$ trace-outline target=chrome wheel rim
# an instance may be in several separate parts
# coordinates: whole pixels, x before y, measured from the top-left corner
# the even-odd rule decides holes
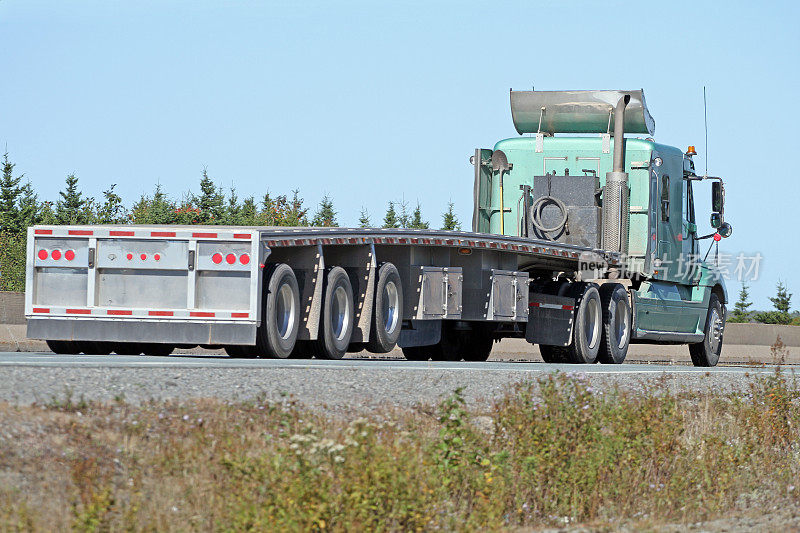
[[[283,284],[278,292],[276,300],[276,324],[278,333],[281,339],[287,339],[292,333],[296,311],[295,306],[292,289],[288,284]]]
[[[629,326],[629,322],[630,318],[628,313],[626,303],[622,300],[618,300],[616,307],[616,311],[614,321],[614,328],[618,342],[617,348],[622,349],[628,344]]]
[[[709,343],[712,353],[717,353],[718,350],[722,342],[723,327],[723,323],[717,309],[713,309],[711,313],[710,322]]]
[[[350,311],[347,304],[347,293],[344,287],[339,286],[334,290],[331,307],[331,323],[333,336],[338,340],[342,340],[349,324],[350,318]]]
[[[586,306],[584,332],[588,349],[592,349],[598,344],[600,335],[600,307],[597,299],[592,298],[584,302]]]
[[[388,281],[385,285],[383,291],[382,309],[384,320],[384,326],[385,330],[388,334],[392,334],[396,329],[398,322],[398,317],[397,313],[399,305],[399,296],[397,287],[393,281]]]

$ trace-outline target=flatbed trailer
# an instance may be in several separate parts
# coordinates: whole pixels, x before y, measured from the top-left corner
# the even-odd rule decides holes
[[[268,287],[277,265],[288,265],[297,282],[277,286],[278,300],[270,315],[283,337],[291,336],[293,327],[300,345],[270,355],[312,355],[320,351],[310,344],[320,344],[326,327],[334,327],[337,347],[324,355],[339,358],[347,351],[392,349],[393,341],[403,348],[437,345],[441,341],[442,321],[455,323],[466,332],[481,323],[484,340],[529,334],[529,342],[549,342],[560,336],[560,345],[568,345],[574,311],[574,298],[548,295],[539,278],[552,279],[552,272],[577,272],[581,261],[616,264],[620,255],[590,248],[515,237],[452,231],[376,229],[190,226],[37,226],[29,229],[26,311],[29,337],[47,339],[57,351],[77,352],[134,351],[161,353],[175,346],[223,346],[238,356],[257,352],[259,327],[264,331]],[[343,270],[347,275],[345,291],[333,309],[324,309],[327,278]],[[539,333],[525,327],[531,315],[562,323],[561,330]],[[380,272],[393,268],[398,272],[390,295]],[[381,328],[390,342],[377,346],[375,328]],[[380,299],[387,309],[375,310],[377,286],[384,290]]]
[[[470,159],[474,171],[472,232],[426,230],[201,226],[36,226],[29,229],[26,270],[28,337],[46,340],[55,353],[166,354],[180,346],[224,347],[231,357],[340,357],[353,350],[386,353],[399,346],[406,358],[417,360],[486,360],[495,340],[516,336],[538,345],[545,362],[622,363],[631,342],[688,344],[694,365],[714,366],[721,355],[728,293],[716,267],[700,258],[703,239],[714,244],[733,232],[723,219],[724,191],[721,178],[696,175],[691,145],[686,152],[654,142],[653,137],[624,139],[625,133],[653,134],[655,126],[641,90],[631,91],[511,91],[511,111],[516,130],[533,136],[501,140],[491,149],[477,149]],[[692,184],[712,180],[711,234],[698,236]],[[577,133],[583,136],[560,136],[556,133]]]

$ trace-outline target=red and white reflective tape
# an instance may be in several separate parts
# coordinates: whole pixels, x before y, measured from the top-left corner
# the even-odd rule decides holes
[[[39,236],[64,237],[92,237],[105,238],[110,237],[143,238],[147,239],[158,238],[201,239],[216,240],[250,240],[254,238],[252,233],[235,232],[232,230],[215,232],[184,230],[130,229],[80,229],[68,226],[51,228],[34,228],[34,235]]]
[[[32,308],[32,316],[39,316],[46,315],[51,317],[60,316],[90,316],[95,318],[108,317],[116,318],[120,317],[127,318],[180,318],[188,319],[197,318],[232,319],[250,319],[252,315],[248,312],[238,311],[164,310],[130,309],[110,308],[66,307],[43,307],[37,306]]]

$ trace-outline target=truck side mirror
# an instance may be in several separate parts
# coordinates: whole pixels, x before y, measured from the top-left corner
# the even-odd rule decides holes
[[[723,222],[722,216],[719,212],[715,212],[711,214],[710,219],[710,223],[711,227],[716,229],[720,227]]]
[[[724,189],[723,185],[721,181],[714,181],[712,184],[712,212],[719,213],[721,216],[724,212]]]
[[[717,231],[717,233],[719,233],[721,237],[725,238],[729,237],[732,233],[733,229],[731,225],[727,222],[723,222],[719,227]]]

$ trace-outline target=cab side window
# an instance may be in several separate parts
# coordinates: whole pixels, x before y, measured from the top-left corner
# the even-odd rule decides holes
[[[669,222],[669,206],[670,200],[669,196],[670,194],[669,190],[670,180],[668,175],[662,175],[661,192],[661,218],[662,222]]]

